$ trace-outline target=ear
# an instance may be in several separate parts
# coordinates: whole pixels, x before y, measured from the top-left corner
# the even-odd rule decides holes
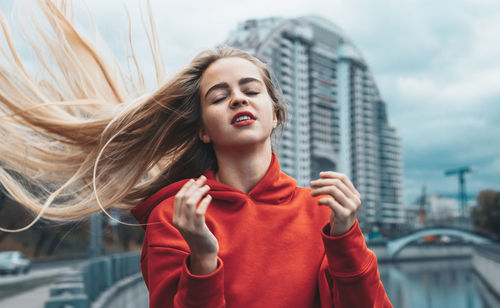
[[[275,129],[277,127],[278,123],[277,119],[276,112],[273,112],[273,129]]]
[[[201,141],[205,143],[209,143],[211,142],[210,138],[206,133],[204,128],[200,128],[198,132],[199,137]]]

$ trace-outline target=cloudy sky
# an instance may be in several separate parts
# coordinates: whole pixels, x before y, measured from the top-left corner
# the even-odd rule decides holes
[[[157,24],[169,76],[188,63],[193,56],[203,49],[210,48],[224,41],[230,31],[244,19],[277,16],[292,18],[308,14],[317,14],[327,18],[341,27],[363,54],[388,105],[390,123],[399,130],[403,141],[404,171],[404,195],[406,204],[412,201],[420,194],[422,185],[426,185],[428,193],[456,194],[458,187],[456,177],[444,177],[444,170],[471,165],[476,171],[467,176],[467,190],[472,195],[483,189],[500,189],[500,2],[495,0],[447,0],[441,1],[419,0],[349,0],[301,0],[276,1],[252,0],[174,1],[152,0],[153,13]],[[125,36],[126,23],[123,2],[129,7],[135,29],[134,38],[138,46],[147,43],[140,30],[139,1],[89,0],[87,4],[105,39],[118,52]],[[12,0],[0,3],[3,12],[9,12]],[[145,60],[148,55],[138,50]]]

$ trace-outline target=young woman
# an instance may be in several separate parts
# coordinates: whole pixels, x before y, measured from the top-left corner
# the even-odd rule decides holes
[[[11,196],[41,217],[66,220],[111,207],[129,209],[146,230],[141,259],[143,275],[150,293],[150,307],[391,307],[379,277],[375,255],[367,249],[356,219],[361,203],[360,194],[344,175],[331,171],[322,172],[317,180],[310,182],[313,189],[297,187],[295,180],[282,173],[271,143],[272,132],[285,121],[285,110],[265,65],[255,58],[239,50],[223,48],[202,52],[186,68],[152,94],[141,93],[139,86],[122,83],[92,45],[77,32],[63,12],[49,1],[40,4],[59,41],[48,43],[52,55],[57,55],[58,73],[48,67],[50,79],[37,80],[26,72],[12,46],[9,60],[13,69],[0,68],[0,108],[4,121],[0,122],[2,134],[0,181]]]
[[[196,96],[200,115],[197,134],[203,145],[209,145],[214,154],[214,168],[205,170],[200,177],[180,181],[167,186],[131,210],[136,218],[147,225],[141,260],[144,277],[150,292],[151,307],[390,307],[389,302],[379,278],[375,256],[367,249],[355,218],[361,204],[360,195],[350,181],[344,175],[330,171],[320,173],[320,179],[310,182],[314,190],[296,187],[296,181],[280,171],[278,160],[272,151],[271,133],[283,120],[283,109],[264,64],[241,51],[226,48],[206,52],[196,57],[190,66],[196,86],[190,95]]]

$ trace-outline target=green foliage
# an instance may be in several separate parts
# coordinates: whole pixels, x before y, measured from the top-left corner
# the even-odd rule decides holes
[[[472,213],[476,230],[482,233],[495,236],[497,240],[500,240],[500,192],[492,190],[485,190],[480,192],[477,199],[478,206],[474,209]]]

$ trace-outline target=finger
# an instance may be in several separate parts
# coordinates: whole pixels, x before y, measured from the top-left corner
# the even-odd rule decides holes
[[[330,207],[335,213],[337,217],[339,216],[343,217],[347,217],[349,215],[349,211],[340,205],[337,201],[332,198],[322,198],[318,200],[318,204]]]
[[[344,183],[352,192],[358,195],[359,193],[356,189],[352,183],[346,175],[342,173],[331,171],[323,171],[325,172],[320,172],[320,177],[325,178],[334,178],[338,179]]]
[[[357,195],[359,197],[361,196],[355,187],[346,175],[344,174],[332,171],[323,171],[325,172],[320,172],[320,177],[325,178],[337,178],[347,185],[353,193]]]
[[[204,184],[206,180],[207,180],[205,176],[202,175],[188,188],[184,195],[186,199],[189,199],[196,191],[198,189]]]
[[[194,218],[192,218],[200,201],[203,197],[210,189],[211,188],[207,185],[203,185],[205,186],[199,188],[195,191],[193,193],[183,204],[181,209],[182,213],[187,219],[191,220]]]
[[[212,198],[210,195],[206,195],[202,200],[199,205],[195,212],[197,215],[204,216],[206,212]]]
[[[361,204],[361,200],[358,196],[358,195],[353,194],[352,191],[347,188],[344,183],[340,184],[332,182],[325,182],[328,183],[334,183],[328,185],[322,186],[316,183],[311,185],[312,186],[319,187],[311,191],[311,195],[315,195],[322,194],[323,190],[317,192],[319,188],[320,189],[330,187],[335,187],[341,191],[345,197],[356,204]],[[314,182],[325,181],[340,181],[337,179],[330,179],[328,180],[325,179],[321,180],[317,180]],[[336,199],[340,199],[342,198],[337,198],[337,196],[333,195]],[[331,194],[328,191],[327,194]],[[340,200],[338,200],[342,202],[344,201]]]
[[[342,191],[335,186],[326,186],[317,189],[311,192],[311,195],[323,195],[327,194],[333,196],[334,199],[343,207],[344,207],[348,208],[352,210],[356,208],[352,200],[348,198],[344,195]]]
[[[187,181],[177,193],[174,200],[174,216],[180,214],[180,207],[183,201],[184,200],[182,200],[186,192],[192,185],[195,181],[196,180],[191,179]]]
[[[189,209],[193,211],[196,210],[197,205],[203,197],[207,193],[209,192],[210,188],[208,185],[204,185],[193,192],[193,193],[186,202],[186,204],[190,207]]]
[[[184,194],[195,182],[195,180],[193,179],[189,179],[181,188],[178,192],[177,194]]]
[[[315,187],[332,186],[338,187],[348,198],[357,197],[346,185],[346,184],[339,179],[335,179],[330,178],[326,179],[319,179],[314,181],[310,181],[311,187]]]
[[[184,191],[183,195],[181,195],[181,210],[183,210],[187,208],[189,216],[190,215],[192,215],[196,207],[197,202],[196,201],[193,205],[193,201],[191,199],[191,198],[199,188],[202,182],[203,183],[206,179],[203,175],[198,178],[198,179],[194,180],[193,178],[193,181],[189,187]]]

